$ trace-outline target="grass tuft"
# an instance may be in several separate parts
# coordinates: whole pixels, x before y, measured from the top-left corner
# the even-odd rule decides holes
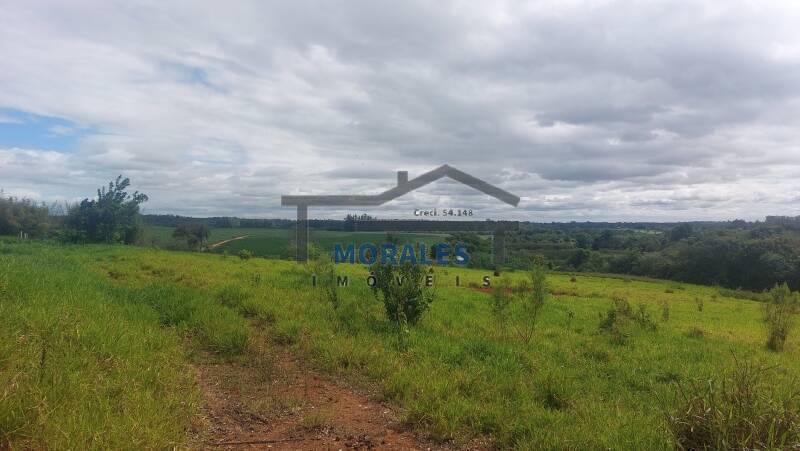
[[[734,367],[719,379],[696,380],[683,384],[677,383],[680,405],[667,414],[669,428],[679,449],[784,449],[795,448],[800,445],[800,394],[794,386],[788,388],[774,384],[774,378],[779,376],[774,369],[743,361],[737,360]]]

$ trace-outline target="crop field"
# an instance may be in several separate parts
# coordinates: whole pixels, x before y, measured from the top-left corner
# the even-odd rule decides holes
[[[211,230],[208,242],[212,244],[237,237],[246,236],[246,238],[235,240],[214,248],[213,252],[235,254],[241,250],[250,250],[254,256],[276,258],[294,255],[294,251],[291,247],[294,231],[287,229],[249,228],[215,228]],[[387,234],[382,232],[348,232],[317,230],[310,230],[310,242],[317,244],[324,251],[332,251],[335,243],[353,243],[357,246],[365,242],[380,243],[386,241]],[[153,226],[148,228],[156,246],[163,248],[168,248],[177,242],[172,238],[173,227]],[[444,234],[416,233],[394,233],[401,243],[423,243],[428,245],[440,241]]]
[[[725,296],[716,288],[670,282],[584,275],[548,274],[549,292],[530,343],[517,337],[521,316],[515,303],[502,322],[492,313],[491,294],[479,287],[487,271],[433,267],[436,298],[420,322],[398,333],[366,284],[367,268],[340,264],[335,271],[348,276],[349,286],[339,288],[341,302],[335,310],[320,289],[312,287],[309,268],[290,261],[259,259],[244,260],[228,255],[177,252],[107,245],[66,246],[6,239],[0,242],[0,429],[0,443],[23,448],[139,448],[197,447],[198,416],[203,409],[202,387],[193,368],[203,362],[257,361],[284,351],[319,373],[340,380],[397,408],[403,424],[419,436],[443,446],[530,449],[675,449],[675,442],[665,418],[682,404],[681,389],[695,381],[717,380],[741,362],[773,368],[768,385],[786,391],[800,372],[800,341],[791,334],[782,353],[766,350],[762,302]],[[627,301],[648,320],[627,324],[613,333],[601,327],[615,301]],[[269,419],[276,403],[252,402],[239,407],[253,415]],[[515,282],[529,277],[523,272],[504,272],[503,277]],[[315,428],[327,420],[315,417]]]

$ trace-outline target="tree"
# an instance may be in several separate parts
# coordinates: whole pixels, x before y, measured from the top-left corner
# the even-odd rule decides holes
[[[186,223],[178,226],[173,232],[173,237],[177,240],[185,240],[190,249],[201,249],[210,235],[210,229],[205,224],[199,223]]]
[[[693,228],[691,224],[685,223],[677,226],[669,231],[669,240],[674,242],[682,239],[689,238],[693,232]]]
[[[115,181],[109,182],[108,187],[103,187],[97,190],[97,199],[84,199],[77,205],[71,208],[65,221],[64,239],[75,242],[97,242],[134,244],[140,236],[143,228],[139,210],[139,205],[148,200],[146,195],[137,191],[130,195],[126,190],[130,184],[130,180],[119,175]]]

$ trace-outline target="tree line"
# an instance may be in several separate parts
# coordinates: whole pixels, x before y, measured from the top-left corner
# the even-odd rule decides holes
[[[546,259],[551,268],[555,270],[626,274],[756,291],[768,290],[778,283],[786,283],[794,290],[800,289],[800,230],[783,224],[736,221],[715,223],[687,223],[639,229],[626,227],[601,229],[577,227],[529,227],[507,236],[506,243],[507,260],[515,267],[526,267],[534,256]]]
[[[506,264],[512,268],[529,269],[532,261],[541,261],[553,270],[626,274],[756,291],[766,290],[778,283],[787,283],[792,290],[800,290],[800,218],[775,216],[764,222],[729,221],[725,222],[661,223],[561,223],[539,224],[522,222],[520,231],[506,234]],[[250,219],[231,217],[195,218],[172,215],[141,215],[140,207],[149,197],[137,191],[130,192],[130,179],[120,176],[96,191],[96,195],[60,209],[27,199],[0,195],[0,234],[36,238],[51,238],[74,243],[111,243],[142,244],[147,224],[176,227],[172,236],[190,249],[203,249],[213,228],[259,227],[284,229],[293,227],[296,221],[288,219]],[[492,268],[490,237],[471,233],[452,234],[447,241],[465,244],[470,254],[470,267]],[[350,215],[343,220],[311,220],[310,227],[323,230],[346,230],[356,216]]]
[[[144,225],[140,213],[140,205],[148,200],[148,196],[137,191],[129,193],[130,179],[120,176],[98,189],[95,198],[86,198],[76,204],[67,204],[65,210],[26,199],[0,195],[0,235],[13,235],[25,238],[49,238],[71,243],[112,243],[135,244],[140,241],[144,231]]]

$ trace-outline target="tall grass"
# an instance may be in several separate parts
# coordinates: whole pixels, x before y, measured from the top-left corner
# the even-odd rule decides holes
[[[774,383],[783,377],[776,369],[745,361],[736,360],[734,366],[719,377],[678,384],[680,399],[678,407],[668,414],[668,423],[678,448],[690,450],[705,449],[797,449],[800,445],[800,387]]]
[[[187,429],[198,402],[197,390],[186,364],[178,335],[159,326],[158,313],[150,307],[110,296],[105,283],[90,276],[77,265],[53,252],[44,251],[35,255],[7,253],[0,256],[0,279],[4,288],[0,308],[0,429],[0,440],[22,448],[78,449],[112,449],[170,448],[185,443]]]
[[[667,449],[676,443],[654,398],[665,399],[671,410],[686,405],[675,397],[673,382],[716,377],[729,366],[731,349],[748,362],[761,361],[784,368],[781,378],[772,378],[778,390],[789,390],[791,377],[800,375],[798,348],[790,338],[781,354],[764,349],[763,303],[720,297],[717,289],[686,284],[668,294],[670,283],[636,280],[627,281],[585,275],[571,283],[569,275],[548,274],[547,300],[537,315],[536,332],[528,343],[499,336],[490,294],[468,287],[480,283],[485,272],[450,268],[436,269],[437,299],[408,333],[406,346],[397,347],[396,329],[388,320],[383,304],[375,300],[366,284],[367,268],[337,264],[336,272],[350,277],[350,286],[339,288],[336,310],[322,289],[312,289],[309,271],[293,262],[239,258],[100,246],[80,248],[13,248],[12,260],[24,254],[33,259],[67,261],[96,283],[102,303],[114,311],[130,309],[149,313],[143,323],[154,334],[170,336],[174,346],[188,335],[199,346],[212,347],[229,340],[201,338],[208,332],[197,318],[206,309],[235,324],[253,315],[271,341],[267,346],[285,345],[316,368],[366,388],[399,406],[403,422],[436,438],[463,444],[475,439],[500,449]],[[628,306],[620,303],[620,330],[627,335],[626,346],[614,346],[596,323],[606,317],[613,298],[629,300]],[[527,316],[520,302],[509,303],[505,320],[510,330],[522,326]],[[660,321],[655,329],[651,312],[669,302],[669,321]],[[509,284],[516,285],[530,277],[526,273],[508,271]],[[41,362],[41,347],[34,347],[24,361]],[[202,309],[185,309],[183,297],[200,301]],[[219,329],[221,336],[237,337],[237,327]],[[15,285],[5,285],[0,296],[14,296]],[[706,300],[702,314],[698,311],[694,296]],[[704,331],[702,340],[686,334],[695,329]],[[44,277],[41,272],[24,283],[34,285]],[[8,350],[16,342],[0,340]],[[29,436],[40,437],[35,430],[27,429]],[[455,286],[454,276],[460,276],[460,287]],[[159,302],[161,296],[174,300]]]
[[[185,445],[190,424],[199,402],[198,392],[183,343],[188,336],[199,347],[227,356],[241,353],[247,341],[248,330],[244,319],[209,296],[187,287],[165,282],[155,282],[139,287],[122,286],[88,270],[63,249],[80,250],[76,247],[60,248],[33,243],[19,244],[4,243],[0,256],[0,388],[0,441],[24,448],[77,449],[162,449]]]

